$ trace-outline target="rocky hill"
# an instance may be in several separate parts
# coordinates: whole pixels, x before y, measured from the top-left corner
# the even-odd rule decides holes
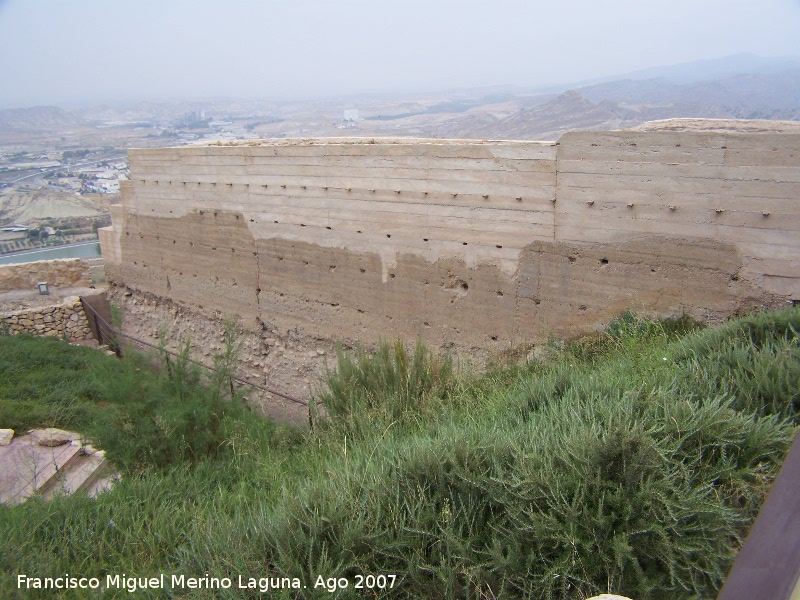
[[[623,128],[640,122],[612,102],[593,103],[577,91],[570,90],[550,101],[528,109],[523,109],[505,118],[489,122],[477,116],[443,125],[443,137],[465,138],[510,139],[555,139],[568,130],[583,129],[602,129]]]

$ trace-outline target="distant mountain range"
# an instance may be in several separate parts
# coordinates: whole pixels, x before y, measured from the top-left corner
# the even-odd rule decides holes
[[[131,128],[142,125],[170,126],[188,113],[198,112],[256,127],[268,123],[282,122],[273,128],[258,130],[261,135],[341,135],[342,109],[358,108],[361,115],[357,125],[347,124],[353,135],[394,135],[508,139],[555,139],[568,130],[629,128],[649,121],[675,118],[756,119],[800,121],[800,58],[767,58],[750,55],[739,55],[643,70],[614,77],[547,88],[525,90],[508,86],[404,97],[365,96],[287,103],[222,98],[189,101],[135,102],[67,110],[53,106],[0,110],[0,130],[12,138],[21,132],[33,132],[45,137],[56,131],[85,126]]]
[[[800,67],[774,73],[743,73],[720,79],[681,84],[676,84],[664,78],[641,80],[620,80],[578,89],[588,99],[597,102],[606,100],[621,103],[639,105],[643,104],[654,105],[680,104],[701,106],[716,106],[732,112],[745,110],[769,112],[778,111],[782,115],[771,118],[788,118],[800,108]]]
[[[577,87],[552,98],[540,97],[543,102],[500,119],[490,119],[474,111],[468,116],[460,116],[438,126],[434,134],[449,137],[512,139],[555,139],[566,131],[580,129],[611,129],[632,127],[648,121],[675,118],[756,119],[800,121],[800,62],[793,59],[763,59],[746,55],[718,61],[705,61],[638,72],[624,78]],[[723,73],[721,77],[697,80],[702,73]],[[738,66],[751,68],[749,72],[730,73]],[[647,74],[659,75],[645,80],[638,77]]]
[[[59,107],[53,106],[40,106],[36,107],[0,110],[0,130],[38,130],[57,129],[79,125],[87,125],[86,121],[80,117]]]
[[[629,79],[634,80],[656,79],[662,78],[677,84],[685,84],[724,78],[744,73],[773,73],[800,68],[800,57],[763,57],[751,54],[738,54],[715,59],[700,60],[672,65],[655,67],[639,70],[597,80],[580,82],[581,86],[615,80]]]

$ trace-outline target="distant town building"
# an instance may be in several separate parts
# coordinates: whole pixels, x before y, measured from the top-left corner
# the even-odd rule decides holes
[[[6,242],[4,241],[24,240],[27,235],[27,227],[5,227],[0,230],[0,241]]]
[[[119,193],[119,183],[118,179],[113,181],[103,181],[98,183],[99,191],[106,193]]]
[[[350,122],[356,122],[359,120],[358,109],[350,109],[344,111],[344,116],[343,120]]]

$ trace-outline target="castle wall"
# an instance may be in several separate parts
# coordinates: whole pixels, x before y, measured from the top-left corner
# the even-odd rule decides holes
[[[290,330],[321,340],[346,339],[374,342],[379,335],[421,336],[435,344],[469,350],[501,346],[592,329],[627,308],[653,313],[688,313],[714,321],[735,312],[782,304],[800,297],[800,135],[622,131],[567,133],[557,143],[339,139],[283,141],[129,151],[132,181],[122,187],[123,206],[113,213],[113,227],[100,232],[108,279],[138,294],[210,315],[237,314],[250,333],[269,332],[277,347]]]

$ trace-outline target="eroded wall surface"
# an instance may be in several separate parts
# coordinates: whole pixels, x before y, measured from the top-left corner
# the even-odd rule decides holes
[[[800,244],[800,137],[796,134],[693,133],[664,131],[650,132],[623,131],[619,132],[575,132],[564,135],[560,141],[558,157],[558,202],[556,240],[578,243],[612,243],[624,240],[660,237],[678,237],[690,240],[713,240],[733,244],[742,261],[741,275],[767,291],[796,300],[800,297],[800,262],[797,255]]]
[[[252,336],[279,340],[292,331],[320,340],[344,339],[374,342],[379,335],[422,336],[435,344],[463,349],[496,347],[591,329],[627,308],[656,313],[691,313],[707,320],[795,300],[800,296],[800,136],[789,134],[745,134],[625,131],[570,133],[553,143],[438,140],[298,140],[129,151],[132,180],[122,187],[123,206],[113,212],[113,227],[100,232],[109,280],[137,295],[209,316],[238,315]],[[140,334],[149,327],[142,315]]]

